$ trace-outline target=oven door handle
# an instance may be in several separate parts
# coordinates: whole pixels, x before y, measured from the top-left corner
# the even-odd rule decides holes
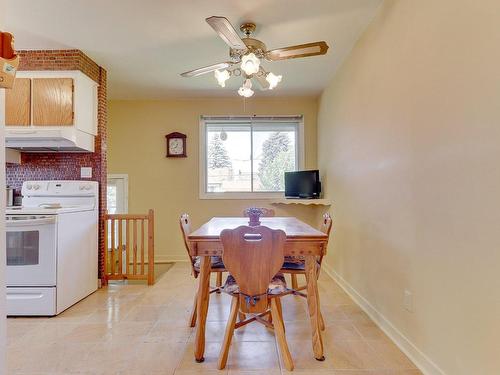
[[[33,219],[21,220],[7,220],[6,225],[7,228],[11,227],[30,226],[40,225],[51,224],[55,224],[56,222],[56,218],[54,217],[48,217],[44,218]]]

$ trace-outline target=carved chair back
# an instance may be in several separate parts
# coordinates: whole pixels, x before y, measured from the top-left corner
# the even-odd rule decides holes
[[[190,249],[188,240],[187,236],[192,232],[191,222],[190,218],[188,214],[185,213],[181,215],[180,220],[180,227],[182,232],[184,244],[191,264],[192,269],[192,273],[195,278],[198,276],[198,272],[196,270],[194,266],[195,262],[195,258],[190,255]]]
[[[268,300],[267,293],[270,282],[283,265],[284,257],[284,246],[286,238],[285,232],[281,230],[273,230],[264,226],[251,227],[247,226],[241,226],[235,229],[227,229],[223,230],[220,237],[223,245],[223,261],[227,269],[235,279],[239,287],[240,311],[247,313],[260,313],[268,310]]]

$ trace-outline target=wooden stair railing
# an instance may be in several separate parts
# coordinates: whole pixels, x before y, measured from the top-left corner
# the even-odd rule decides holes
[[[137,214],[105,214],[105,231],[104,235],[105,247],[104,257],[105,271],[105,281],[112,280],[147,280],[149,286],[154,284],[154,210],[150,209],[148,214],[139,215]],[[125,259],[123,259],[123,252],[125,252]],[[147,248],[147,259],[145,258],[146,252]]]

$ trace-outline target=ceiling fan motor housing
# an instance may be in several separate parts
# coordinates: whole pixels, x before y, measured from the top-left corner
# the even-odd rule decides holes
[[[235,49],[230,49],[230,57],[237,60],[239,62],[245,54],[253,52],[257,57],[261,58],[265,57],[266,51],[267,51],[266,46],[262,41],[252,38],[242,38],[243,41],[247,47],[247,50]]]

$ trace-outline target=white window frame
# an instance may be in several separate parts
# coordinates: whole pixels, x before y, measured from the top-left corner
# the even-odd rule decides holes
[[[206,168],[207,163],[206,154],[206,125],[207,121],[220,119],[221,120],[246,120],[251,121],[252,119],[265,120],[285,120],[290,119],[298,122],[298,136],[297,159],[298,163],[297,170],[303,170],[305,163],[304,136],[304,115],[274,116],[250,116],[246,115],[236,116],[220,116],[200,116],[199,137],[199,199],[253,199],[257,200],[268,199],[278,199],[284,197],[284,192],[206,192],[207,183]]]
[[[124,191],[123,192],[124,198],[123,196],[124,202],[124,213],[128,213],[129,193],[129,178],[128,174],[108,174],[107,176],[107,180],[112,179],[118,179],[123,180]]]

